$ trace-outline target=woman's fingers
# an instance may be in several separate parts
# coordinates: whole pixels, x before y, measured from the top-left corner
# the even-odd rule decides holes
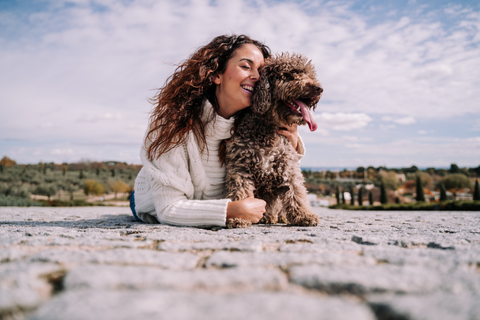
[[[278,130],[277,133],[282,135],[286,137],[287,139],[292,145],[295,150],[297,150],[298,143],[298,139],[297,124],[293,124],[290,126],[285,126],[286,130]]]
[[[241,218],[249,220],[253,222],[253,223],[257,223],[262,217],[266,210],[266,202],[263,200],[255,198],[251,196],[247,198],[239,201],[230,202],[227,208],[227,218]]]

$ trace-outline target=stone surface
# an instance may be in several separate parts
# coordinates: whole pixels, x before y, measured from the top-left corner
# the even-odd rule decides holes
[[[0,319],[247,319],[416,319],[480,319],[480,212],[381,212],[347,211],[313,208],[322,219],[318,227],[294,227],[283,225],[255,225],[248,229],[188,228],[143,224],[135,221],[127,208],[106,207],[58,208],[22,208],[2,207],[0,211]]]
[[[171,292],[167,291],[101,291],[82,290],[67,292],[41,307],[31,319],[40,320],[61,320],[68,319],[72,320],[105,319],[128,320],[132,319],[155,320],[161,319],[184,320],[194,319],[223,320],[227,319],[232,320],[290,319],[343,320],[369,320],[374,319],[373,314],[367,307],[358,303],[347,302],[339,298],[326,297],[322,299],[280,292],[235,294],[219,295]]]

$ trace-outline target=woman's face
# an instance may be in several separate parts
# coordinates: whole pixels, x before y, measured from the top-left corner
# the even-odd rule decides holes
[[[236,50],[233,56],[229,59],[224,73],[216,76],[213,80],[216,85],[216,96],[219,106],[218,114],[227,119],[237,112],[251,105],[251,96],[256,83],[259,79],[258,69],[264,62],[263,54],[254,44],[245,44]]]

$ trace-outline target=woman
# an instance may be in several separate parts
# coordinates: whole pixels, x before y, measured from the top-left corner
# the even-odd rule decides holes
[[[180,226],[224,226],[227,218],[242,218],[257,223],[265,211],[265,201],[253,197],[233,202],[225,198],[225,166],[220,162],[219,149],[222,141],[231,137],[236,113],[250,106],[252,93],[259,78],[259,69],[271,53],[268,47],[244,35],[240,36],[220,36],[215,38],[207,45],[198,49],[191,57],[179,66],[153,100],[156,106],[151,115],[150,122],[140,154],[143,166],[135,181],[135,191],[131,197],[132,212],[137,219],[149,223],[161,223]],[[297,134],[297,128],[294,126],[277,132],[286,136],[300,155],[304,152],[303,145]]]

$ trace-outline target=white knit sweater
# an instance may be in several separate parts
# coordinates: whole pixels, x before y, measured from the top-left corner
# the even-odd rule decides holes
[[[192,132],[189,133],[185,143],[163,154],[157,159],[149,162],[146,151],[146,145],[142,146],[140,155],[143,166],[135,181],[135,209],[137,214],[145,223],[159,223],[181,226],[225,226],[227,205],[231,201],[225,198],[226,194],[225,181],[225,166],[221,166],[218,155],[218,150],[221,140],[230,138],[234,118],[225,119],[215,114],[215,119],[205,126],[205,132],[207,145],[205,151],[201,153]],[[205,112],[204,120],[215,110],[207,100],[204,104]],[[303,156],[304,150],[303,142],[299,139],[298,153]]]

